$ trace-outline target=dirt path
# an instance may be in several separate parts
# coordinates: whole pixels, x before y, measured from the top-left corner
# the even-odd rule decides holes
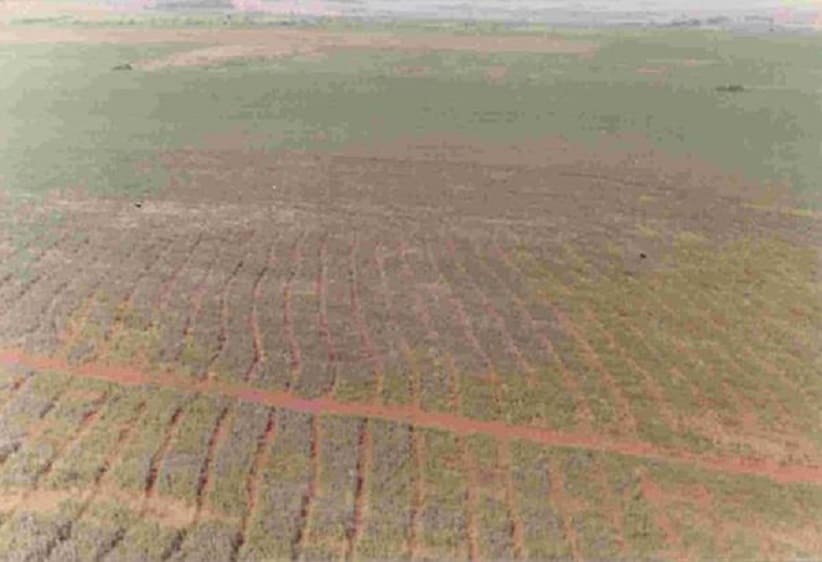
[[[136,61],[134,67],[144,70],[155,70],[171,67],[204,66],[216,65],[236,58],[269,58],[300,54],[323,53],[332,49],[349,48],[368,48],[423,52],[443,50],[482,53],[548,53],[587,56],[597,51],[598,45],[592,41],[572,40],[543,35],[497,36],[480,36],[425,33],[404,35],[370,32],[334,32],[310,29],[154,29],[116,28],[50,28],[7,26],[0,25],[0,44],[74,43],[91,44],[111,43],[124,44],[187,43],[198,46],[158,58]]]
[[[778,483],[806,483],[822,485],[822,466],[781,464],[769,459],[756,459],[737,456],[711,456],[661,448],[641,441],[619,441],[599,435],[557,431],[529,426],[513,425],[495,421],[481,421],[453,414],[425,412],[411,406],[395,406],[359,403],[346,403],[327,398],[304,399],[287,392],[269,391],[242,385],[227,384],[214,380],[194,381],[189,378],[171,373],[158,377],[131,368],[93,363],[76,366],[59,359],[43,356],[28,355],[18,350],[0,351],[0,364],[19,365],[34,369],[58,371],[75,377],[100,380],[127,386],[147,385],[226,397],[304,413],[360,417],[413,424],[418,427],[438,429],[461,435],[484,434],[499,440],[520,439],[547,446],[562,446],[617,454],[670,463],[684,463],[706,470],[734,475],[762,476]]]

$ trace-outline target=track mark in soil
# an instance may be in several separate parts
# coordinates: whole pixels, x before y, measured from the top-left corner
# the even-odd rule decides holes
[[[290,379],[286,386],[287,390],[295,388],[301,371],[301,352],[294,328],[294,320],[292,296],[292,284],[302,266],[303,258],[301,248],[307,234],[303,233],[296,240],[291,253],[291,265],[287,279],[283,283],[282,291],[283,309],[283,329],[285,337],[288,343],[291,360],[291,368]]]
[[[628,550],[626,542],[625,523],[625,515],[623,509],[609,484],[608,479],[602,459],[598,457],[594,457],[593,462],[593,475],[595,484],[601,491],[600,501],[604,512],[614,530],[616,535],[615,539],[621,555],[626,559],[630,558],[630,554]]]
[[[19,365],[38,370],[59,372],[78,378],[101,380],[127,386],[148,385],[179,390],[187,393],[198,392],[311,414],[321,414],[380,419],[393,422],[412,424],[422,428],[438,429],[461,435],[480,433],[499,439],[520,439],[548,446],[560,446],[612,453],[664,462],[688,464],[715,472],[739,475],[757,475],[782,483],[803,483],[822,484],[822,465],[782,462],[777,459],[724,455],[718,456],[662,447],[637,440],[616,439],[612,436],[560,431],[537,427],[507,424],[503,422],[478,420],[451,413],[423,411],[408,405],[382,405],[367,403],[340,402],[326,397],[304,399],[287,392],[271,391],[218,381],[196,381],[189,377],[168,373],[160,377],[124,367],[115,367],[102,363],[72,365],[60,359],[27,355],[19,350],[0,351],[0,364]]]
[[[41,482],[48,478],[55,464],[62,459],[64,454],[69,451],[97,420],[103,404],[108,394],[103,394],[91,404],[92,410],[84,415],[79,424],[77,435],[58,445],[55,452],[50,456],[45,465],[35,473],[29,488],[25,489],[19,497],[19,501],[5,514],[6,518],[0,525],[11,520],[12,516],[23,506],[28,507],[32,495],[42,491],[40,486]],[[69,382],[51,401],[40,414],[39,420],[44,420],[49,413],[54,410],[61,399],[69,392],[72,382]],[[34,439],[43,432],[44,426],[29,432],[28,437]]]
[[[91,308],[94,303],[100,287],[106,278],[105,274],[98,274],[95,279],[87,289],[88,293],[80,302],[77,306],[70,308],[66,313],[66,317],[74,320],[68,322],[69,326],[58,335],[58,339],[61,343],[61,348],[59,352],[62,356],[70,357],[76,345],[80,343],[80,340],[88,323]],[[137,239],[132,239],[128,247],[129,248],[122,258],[122,264],[130,261],[132,257],[137,250]]]
[[[82,516],[85,511],[87,502],[84,503],[80,510],[73,520],[66,521],[59,526],[53,537],[50,538],[45,548],[40,556],[40,560],[49,560],[54,550],[64,543],[71,539],[74,525]]]
[[[189,524],[177,531],[171,542],[161,555],[160,560],[164,562],[180,552],[190,532],[201,520],[205,506],[205,498],[210,488],[211,477],[210,470],[217,447],[226,437],[226,420],[230,411],[230,406],[224,406],[218,416],[208,442],[205,457],[202,464],[195,492],[195,506],[193,516]]]
[[[38,272],[30,279],[24,282],[21,290],[14,295],[1,300],[5,300],[12,303],[12,311],[14,305],[23,301],[25,297],[38,288],[38,284],[42,283],[47,283],[54,274],[55,266],[48,267],[48,263],[44,271]],[[75,248],[68,250],[63,250],[63,253],[68,253],[71,257],[64,257],[64,261],[71,263],[73,258],[77,256],[81,250],[79,243]],[[88,237],[83,238],[83,244],[88,245],[89,241]],[[56,246],[52,246],[48,254],[53,250],[61,250]],[[13,314],[8,318],[14,318]],[[45,256],[42,261],[46,261]],[[63,239],[68,238],[65,235]]]
[[[425,494],[424,482],[423,478],[425,462],[425,454],[423,441],[421,436],[419,430],[410,424],[408,428],[412,449],[412,454],[414,462],[413,479],[413,487],[411,500],[410,521],[407,545],[408,555],[411,560],[418,560],[419,550],[419,538],[421,534],[422,517],[422,511]]]
[[[194,242],[188,250],[185,259],[179,262],[168,279],[163,283],[155,301],[155,308],[162,310],[166,307],[173,291],[180,274],[191,262],[196,251],[203,239],[203,233],[199,232],[196,237]]]
[[[29,335],[36,334],[42,330],[44,325],[47,320],[53,318],[53,312],[59,301],[62,297],[66,289],[70,286],[72,279],[66,279],[57,286],[49,298],[48,303],[41,307],[39,312],[35,314],[36,318],[34,324],[32,324],[21,334],[20,339],[24,342]],[[100,259],[98,254],[84,269],[93,267]]]
[[[134,431],[138,428],[147,408],[147,400],[142,400],[139,404],[133,417],[120,431],[116,442],[113,448],[108,452],[104,458],[99,471],[95,476],[94,483],[94,493],[96,494],[113,466],[119,459],[121,454],[125,447],[129,442]]]
[[[563,311],[558,307],[551,305],[556,317],[564,331],[572,336],[580,348],[587,362],[599,372],[605,385],[614,399],[618,411],[619,425],[617,429],[626,428],[619,433],[626,433],[630,436],[635,436],[637,431],[637,422],[630,408],[629,402],[611,373],[602,362],[598,355],[584,336],[574,321]]]
[[[210,491],[212,479],[211,468],[213,463],[215,451],[228,437],[228,431],[230,424],[225,423],[230,416],[231,410],[231,405],[225,405],[218,417],[208,443],[206,454],[201,470],[195,495],[195,501],[196,509],[195,522],[198,521],[205,506],[205,499]]]
[[[479,534],[477,518],[478,508],[478,502],[477,493],[479,489],[479,484],[477,462],[469,448],[466,438],[462,437],[459,441],[459,445],[462,450],[463,469],[468,478],[465,494],[465,500],[466,540],[468,547],[468,556],[470,562],[480,562]]]
[[[258,319],[258,309],[261,297],[262,288],[269,270],[274,266],[276,259],[274,252],[277,240],[271,243],[267,256],[265,266],[261,269],[254,282],[252,292],[252,305],[249,319],[254,357],[252,362],[244,377],[244,381],[248,382],[256,380],[258,367],[265,359],[265,351],[261,332]]]
[[[74,487],[61,489],[25,489],[5,488],[0,491],[0,505],[4,514],[3,524],[7,523],[14,510],[8,507],[23,503],[20,499],[25,497],[25,511],[32,513],[55,514],[66,500],[72,500],[81,506],[70,523],[77,523],[88,510],[89,506],[104,506],[114,501],[134,514],[139,514],[139,519],[135,518],[130,522],[145,520],[156,522],[161,526],[173,529],[182,529],[189,525],[191,509],[186,502],[172,496],[164,495],[156,496],[152,506],[140,513],[144,500],[140,494],[133,491],[106,484],[98,489],[79,489]],[[225,513],[204,511],[202,519],[232,525],[238,523],[237,518]],[[69,534],[69,528],[64,528],[64,533]],[[62,540],[68,540],[71,536],[67,536]],[[102,491],[104,497],[98,497]]]
[[[69,235],[67,231],[65,231],[58,237],[47,245],[40,248],[37,254],[26,266],[27,271],[39,266],[42,261],[62,244],[68,239]],[[4,289],[6,284],[15,277],[16,271],[12,270],[3,276],[0,280],[0,290]],[[39,274],[35,279],[31,280],[32,283],[36,283],[39,278]],[[15,302],[19,297],[19,295],[9,301]]]
[[[413,291],[415,316],[420,324],[424,327],[427,339],[431,342],[439,342],[440,338],[434,327],[430,312],[420,292],[421,291]],[[397,252],[401,260],[402,277],[410,288],[414,285],[414,274],[407,257],[409,249],[404,240],[399,240]],[[422,408],[422,373],[417,371],[418,375],[415,386],[416,398],[414,404],[417,409]],[[446,367],[453,379],[455,371],[452,358],[449,353],[444,353]],[[448,397],[453,411],[460,411],[459,397],[453,393]]]
[[[174,363],[179,363],[181,359],[186,342],[191,339],[197,319],[199,315],[206,293],[208,280],[212,274],[212,271],[219,258],[219,250],[215,250],[212,255],[200,278],[195,285],[189,300],[189,309],[185,319],[181,336],[181,343],[174,358]]]
[[[235,265],[230,274],[222,286],[219,299],[220,317],[220,328],[218,338],[218,345],[211,357],[204,372],[199,375],[202,377],[210,377],[213,373],[213,368],[225,348],[230,332],[228,326],[231,313],[229,309],[229,301],[228,297],[233,283],[244,266],[247,254],[245,251],[242,256]],[[244,246],[254,238],[253,231],[242,246]]]
[[[328,235],[326,231],[321,238],[319,249],[319,266],[315,283],[315,290],[318,297],[318,305],[317,318],[319,337],[325,344],[327,356],[326,363],[326,369],[332,373],[328,388],[322,393],[330,396],[334,395],[337,389],[339,368],[337,368],[338,358],[332,335],[330,331],[327,311],[328,289]]]
[[[18,393],[22,391],[23,387],[32,377],[30,374],[24,374],[14,379],[9,392],[5,400],[0,405],[0,415],[4,411],[8,404],[10,404],[17,397]]]
[[[514,491],[514,485],[512,477],[513,467],[509,440],[503,439],[498,441],[498,454],[500,469],[504,477],[504,484],[505,488],[504,495],[511,523],[511,535],[514,558],[517,560],[521,560],[525,552],[523,534],[523,526],[522,519],[520,515]]]
[[[49,231],[43,230],[28,240],[26,245],[21,246],[10,254],[2,258],[3,263],[14,263],[18,261],[23,254],[28,254],[30,249],[41,243]],[[0,277],[0,291],[3,287],[15,274],[15,271],[12,270]],[[44,250],[47,251],[56,241],[51,241],[53,242],[41,248],[34,260],[29,266],[36,265],[39,261],[40,257]]]
[[[680,429],[677,417],[672,410],[664,392],[654,378],[642,367],[632,357],[616,340],[613,334],[605,328],[590,308],[585,307],[582,314],[591,323],[598,325],[606,340],[609,350],[617,353],[634,372],[641,375],[644,394],[652,398],[664,423],[675,432]]]
[[[482,346],[478,338],[462,301],[450,285],[446,278],[441,274],[433,253],[428,246],[428,253],[435,271],[449,286],[449,297],[455,312],[465,340],[485,365],[487,372],[487,376],[494,388],[494,399],[495,411],[492,417],[499,417],[501,410],[501,393],[499,375],[491,358]],[[463,266],[459,261],[453,240],[445,237],[445,245],[450,256],[457,264],[458,270]],[[472,287],[479,290],[474,283],[469,281]],[[459,394],[459,388],[455,386],[454,392]],[[484,300],[484,294],[480,297]]]
[[[352,560],[355,553],[357,545],[362,533],[364,515],[364,511],[368,503],[366,495],[367,484],[366,479],[371,469],[372,463],[372,439],[369,429],[370,423],[369,419],[363,419],[360,423],[358,436],[356,469],[357,473],[354,503],[354,512],[352,526],[347,530],[344,559],[348,561]]]
[[[456,315],[456,319],[462,333],[464,339],[468,344],[480,358],[486,369],[488,374],[482,373],[490,378],[493,384],[498,387],[498,381],[492,364],[489,357],[482,348],[474,332],[463,304],[461,300],[453,289],[448,281],[446,276],[442,274],[438,262],[432,249],[429,242],[425,247],[427,258],[438,278],[448,287],[448,298]],[[454,396],[460,396],[459,382],[455,370],[451,381],[452,387],[451,391]],[[499,407],[499,403],[497,399],[497,410]]]
[[[579,542],[573,522],[574,509],[571,502],[565,495],[565,486],[561,466],[555,457],[551,457],[548,462],[549,478],[551,499],[556,507],[559,514],[564,532],[570,546],[573,562],[583,562],[583,557],[580,548]]]
[[[101,393],[99,397],[90,404],[91,410],[85,413],[73,435],[63,443],[59,447],[55,453],[49,460],[38,477],[38,481],[48,478],[54,466],[55,462],[61,458],[63,454],[71,450],[91,429],[99,419],[103,410],[103,406],[108,398],[108,393]]]
[[[706,370],[712,378],[718,381],[722,391],[728,398],[725,402],[733,407],[740,420],[750,429],[754,429],[758,425],[755,413],[748,400],[730,384],[724,369],[717,373],[713,364],[716,360],[704,361],[703,353],[696,352],[691,343],[685,340],[678,334],[673,334],[675,348],[679,353],[687,356],[692,364],[704,363]],[[679,315],[666,302],[659,300],[657,306],[670,318],[676,319]],[[736,370],[740,371],[737,365]]]
[[[365,354],[366,361],[372,370],[376,380],[375,398],[378,402],[382,401],[384,385],[383,371],[372,339],[369,333],[363,313],[361,304],[357,258],[359,247],[359,239],[355,233],[351,246],[349,257],[350,295],[350,302],[352,313],[361,344]]]
[[[418,409],[421,405],[421,376],[418,365],[414,360],[407,340],[399,327],[389,285],[385,268],[384,247],[380,242],[375,247],[373,259],[375,263],[380,281],[380,285],[379,289],[382,294],[383,305],[388,314],[388,317],[399,341],[403,357],[409,365],[411,370],[411,375],[408,381],[409,394],[411,397],[411,403]]]
[[[111,552],[113,552],[125,538],[127,530],[126,528],[120,528],[115,534],[112,540],[99,551],[95,557],[94,562],[103,562],[107,559]]]
[[[66,314],[68,319],[64,330],[57,336],[60,343],[58,354],[61,356],[68,357],[80,338],[87,323],[90,310],[98,287],[102,281],[102,275],[92,285],[88,294],[80,301],[78,305],[70,309]]]
[[[272,408],[269,411],[265,428],[263,432],[258,438],[253,460],[246,481],[246,502],[247,508],[242,515],[230,561],[236,562],[245,543],[250,521],[257,511],[259,498],[260,481],[271,444],[275,438],[276,428],[276,410]]]
[[[70,276],[70,278],[61,284],[53,294],[50,299],[48,305],[43,308],[34,326],[30,328],[24,338],[29,334],[36,334],[45,329],[50,329],[52,334],[59,338],[59,332],[55,310],[61,302],[65,292],[73,283],[78,281],[78,276]],[[94,252],[95,255],[91,261],[81,266],[82,270],[87,271],[94,271],[97,265],[103,261],[104,253],[98,250]]]
[[[658,528],[663,532],[667,544],[671,551],[668,553],[674,556],[676,560],[684,560],[682,555],[683,549],[682,537],[669,517],[667,513],[668,506],[663,491],[654,483],[649,475],[644,470],[640,472],[640,482],[641,492],[646,501],[653,507],[654,515],[654,521]]]
[[[578,378],[571,373],[557,352],[550,338],[538,324],[529,311],[527,304],[520,295],[512,292],[512,296],[516,308],[534,332],[543,349],[554,361],[561,375],[563,385],[573,398],[576,415],[576,422],[582,432],[592,433],[592,427],[593,413],[578,382]],[[494,253],[506,267],[516,275],[524,278],[524,274],[519,267],[514,264],[512,259],[499,244],[495,241],[493,245]],[[486,269],[493,273],[493,269],[486,265]]]
[[[146,506],[155,493],[155,486],[161,464],[171,446],[175,431],[182,417],[185,404],[181,404],[175,408],[165,432],[163,439],[155,451],[151,458],[144,488],[144,494]]]
[[[450,388],[448,389],[450,405],[454,412],[462,412],[462,404],[459,385],[458,374],[453,358],[450,353],[445,353],[446,357],[447,370],[449,374],[448,383]],[[425,250],[426,258],[433,268],[438,280],[442,280],[443,277],[437,266],[436,261],[430,251],[430,245],[426,243]],[[433,327],[433,323],[431,323],[429,333],[433,341],[439,341],[440,337]],[[405,247],[402,253],[405,266],[411,271],[406,259],[405,253]],[[426,312],[425,317],[430,322],[432,322],[430,312]],[[433,296],[431,287],[428,292]],[[451,296],[451,292],[449,288],[449,300]],[[413,278],[411,274],[408,278]],[[454,302],[452,299],[452,306]]]
[[[536,373],[534,368],[527,360],[517,344],[514,337],[506,324],[505,320],[486,294],[475,281],[470,281],[474,291],[479,296],[485,312],[494,322],[496,330],[502,339],[507,353],[521,371],[526,374],[526,381],[530,389],[536,387]],[[449,239],[448,244],[450,254],[455,261],[460,259],[459,254],[454,246],[453,240]],[[461,267],[464,275],[470,279],[468,273],[462,265]],[[471,251],[476,254],[476,249],[472,246]]]
[[[292,562],[298,562],[302,553],[313,502],[316,495],[319,473],[319,447],[320,441],[318,416],[314,415],[311,419],[310,448],[310,471],[308,487],[302,498],[298,525],[294,536],[291,543],[291,558]]]
[[[97,354],[98,358],[103,358],[107,357],[111,347],[117,339],[118,335],[124,328],[125,323],[124,314],[131,309],[134,301],[134,297],[142,281],[154,267],[159,262],[168,254],[173,250],[173,244],[165,243],[166,247],[158,257],[154,255],[155,248],[167,241],[161,240],[154,243],[150,244],[148,250],[148,255],[154,256],[150,261],[144,264],[137,275],[128,291],[115,309],[115,315],[113,324],[106,332],[103,339],[102,348]]]
[[[187,535],[187,529],[180,529],[175,534],[171,541],[162,552],[159,558],[160,562],[165,562],[180,552]]]

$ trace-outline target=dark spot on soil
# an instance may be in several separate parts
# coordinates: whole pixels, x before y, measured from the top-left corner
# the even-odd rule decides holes
[[[125,70],[132,70],[133,68],[131,64],[129,63],[123,63],[125,64],[120,64],[113,67],[113,70],[118,70],[116,71]]]
[[[647,258],[647,255],[643,252],[642,251],[639,255],[641,259],[643,259]]]
[[[746,89],[744,86],[737,84],[730,84],[728,85],[723,85],[716,87],[716,91],[722,92],[733,93],[738,93],[746,91]]]

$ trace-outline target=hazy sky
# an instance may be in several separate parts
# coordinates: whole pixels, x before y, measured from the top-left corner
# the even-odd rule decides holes
[[[183,9],[188,8],[233,9],[244,11],[286,14],[409,17],[435,18],[521,20],[549,22],[603,23],[624,21],[664,23],[681,17],[696,18],[720,15],[737,16],[750,15],[769,16],[782,23],[790,23],[798,20],[822,23],[822,0],[103,0],[126,9],[147,7]]]
[[[231,0],[237,7],[250,5],[276,7],[284,7],[289,6],[306,8],[324,6],[346,9],[375,9],[402,12],[429,11],[514,11],[519,10],[540,12],[554,10],[564,11],[575,10],[583,11],[632,12],[643,11],[673,13],[758,12],[772,13],[776,11],[822,9],[822,0],[462,0],[258,0]]]

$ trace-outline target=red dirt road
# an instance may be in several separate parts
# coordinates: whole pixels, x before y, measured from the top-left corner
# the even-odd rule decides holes
[[[17,365],[39,370],[52,370],[80,378],[94,379],[127,386],[148,385],[233,398],[248,402],[316,415],[331,415],[369,418],[408,423],[419,427],[437,429],[461,435],[482,434],[501,440],[519,439],[547,446],[569,447],[617,454],[664,462],[688,464],[701,469],[735,475],[761,476],[779,483],[806,483],[822,485],[822,466],[781,464],[769,459],[759,459],[740,456],[710,456],[666,449],[638,441],[622,441],[602,436],[573,432],[565,432],[493,421],[483,421],[452,414],[423,411],[412,406],[395,406],[376,404],[342,402],[328,398],[303,399],[289,392],[270,391],[212,380],[197,381],[172,373],[159,377],[124,366],[112,366],[107,364],[89,363],[78,366],[50,357],[29,355],[17,350],[0,351],[0,364]]]

